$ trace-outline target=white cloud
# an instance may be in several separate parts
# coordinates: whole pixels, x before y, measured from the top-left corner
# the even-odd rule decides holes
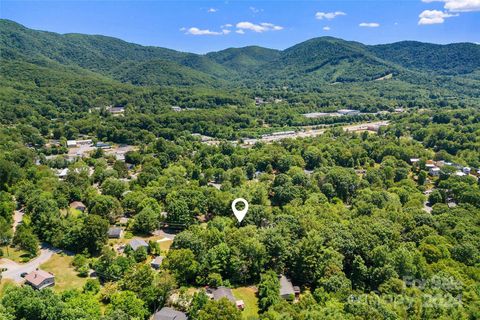
[[[194,27],[192,27],[187,30],[186,30],[185,34],[194,35],[221,35],[225,33],[221,32],[211,31],[207,29],[202,29],[204,30]]]
[[[316,12],[315,17],[316,19],[321,20],[325,19],[330,20],[331,20],[337,17],[338,16],[345,16],[346,14],[346,13],[339,11],[335,11],[337,12],[326,12],[328,13],[322,12]]]
[[[375,28],[380,26],[380,24],[375,22],[366,23],[368,22],[363,22],[359,24],[360,27],[364,27]]]
[[[259,33],[269,31],[278,31],[283,29],[283,27],[275,25],[271,23],[265,23],[255,24],[251,22],[240,22],[235,25],[239,29],[246,30],[250,30]]]
[[[326,26],[322,28],[324,29],[322,30],[326,31],[330,31],[332,29],[328,26]]]
[[[222,29],[222,33],[225,35],[229,34],[231,31],[231,30],[226,29]]]
[[[259,9],[255,7],[251,6],[249,8],[252,13],[256,14],[263,11],[263,9]]]
[[[235,31],[237,34],[245,34],[245,31],[241,29],[239,29]]]
[[[222,25],[221,28],[229,28],[233,26],[232,24],[224,24],[226,25]]]
[[[214,13],[218,11],[218,9],[214,8],[210,8],[206,11],[209,13]]]
[[[423,0],[421,1],[426,3],[437,2],[443,2],[444,4],[444,9],[445,9],[451,12],[467,12],[480,11],[480,0]]]
[[[419,16],[420,20],[419,18],[418,24],[421,25],[425,25],[440,24],[444,22],[446,17],[447,18],[457,16],[459,15],[457,14],[452,14],[445,12],[444,12],[437,10],[424,10]]]

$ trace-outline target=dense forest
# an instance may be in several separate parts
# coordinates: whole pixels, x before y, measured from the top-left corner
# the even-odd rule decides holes
[[[293,320],[326,319],[480,319],[480,79],[480,46],[472,44],[437,45],[412,42],[373,46],[331,38],[316,38],[282,51],[255,47],[235,48],[199,55],[131,44],[109,37],[72,34],[63,35],[33,30],[3,19],[0,23],[0,226],[1,256],[22,263],[36,259],[44,250],[55,248],[52,259],[70,261],[54,275],[58,282],[54,287],[38,290],[3,277],[0,286],[0,320],[145,320],[164,307],[170,307],[195,320],[232,319]],[[243,140],[285,130],[297,131],[322,128],[322,135],[246,145]],[[249,212],[240,224],[233,216],[231,202],[240,197],[249,201]],[[227,298],[212,299],[209,290],[226,287],[245,305],[240,308]],[[302,115],[311,112],[334,112],[342,108],[357,109],[361,114],[312,118]],[[91,140],[92,150],[81,155],[73,154],[66,140]],[[345,126],[381,120],[389,125],[350,132]],[[298,295],[280,295],[285,277],[299,290]],[[123,239],[108,238],[111,227],[123,230]],[[122,158],[110,151],[129,146]],[[138,250],[132,243],[135,238],[146,242]],[[150,264],[158,257],[164,258],[157,269]],[[85,205],[83,210],[72,210],[72,203]],[[158,232],[174,236],[158,239]],[[121,114],[111,113],[112,107],[121,109]]]

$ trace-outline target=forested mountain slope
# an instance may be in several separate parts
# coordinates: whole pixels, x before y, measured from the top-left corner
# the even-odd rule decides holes
[[[341,98],[346,106],[372,104],[371,98],[392,105],[402,102],[410,105],[431,103],[435,104],[464,103],[471,105],[478,104],[480,97],[480,45],[466,43],[439,45],[408,41],[391,44],[370,46],[355,42],[329,37],[314,38],[281,51],[254,46],[227,49],[202,55],[155,47],[143,46],[104,36],[75,34],[62,35],[50,32],[31,30],[10,20],[0,20],[1,81],[8,87],[14,87],[15,77],[9,77],[20,69],[25,70],[36,67],[47,68],[49,72],[62,73],[63,83],[68,87],[77,78],[84,75],[106,81],[118,88],[122,83],[153,88],[159,86],[196,88],[222,90],[239,93],[251,98],[255,95],[275,96],[293,101],[305,101],[306,94],[309,101],[330,97]],[[23,92],[26,83],[21,81],[21,86],[2,92],[10,100],[14,100],[11,92],[20,90],[20,96],[38,95],[39,85]],[[86,81],[84,88],[91,87],[90,92],[98,91]],[[65,98],[70,99],[68,92],[78,90],[70,87],[65,93]],[[43,73],[38,73],[38,77],[29,81],[40,81]]]
[[[442,74],[453,75],[470,73],[480,68],[480,45],[471,43],[459,43],[444,45],[417,42],[415,41],[403,41],[397,43],[382,45],[369,46],[370,52],[383,59],[396,63],[405,67]]]

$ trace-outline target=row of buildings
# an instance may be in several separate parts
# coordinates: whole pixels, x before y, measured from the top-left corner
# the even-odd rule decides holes
[[[431,160],[427,160],[425,164],[425,168],[427,169],[430,176],[440,176],[441,168],[445,166],[453,167],[457,170],[454,174],[457,176],[465,176],[469,175],[480,176],[480,169],[472,168],[467,166],[463,166],[455,163],[442,160],[437,161]],[[411,158],[409,162],[413,165],[418,165],[422,159],[417,158]]]
[[[304,117],[309,118],[313,118],[332,117],[347,116],[358,115],[362,113],[358,110],[348,109],[340,109],[335,112],[317,112],[307,113],[303,114]]]
[[[238,309],[243,310],[245,307],[244,301],[236,298],[230,288],[223,286],[216,288],[207,288],[207,295],[213,300],[217,301],[224,298],[234,304]],[[291,281],[282,275],[279,280],[280,282],[280,297],[285,300],[292,301],[297,299],[300,293],[300,289],[292,285]],[[183,312],[174,309],[169,307],[164,307],[158,311],[152,316],[152,320],[184,320],[188,319],[187,315]]]

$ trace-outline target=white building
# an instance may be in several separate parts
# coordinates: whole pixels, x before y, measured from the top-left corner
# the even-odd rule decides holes
[[[438,176],[440,173],[440,168],[439,168],[435,166],[430,168],[429,169],[429,174],[432,176]]]

